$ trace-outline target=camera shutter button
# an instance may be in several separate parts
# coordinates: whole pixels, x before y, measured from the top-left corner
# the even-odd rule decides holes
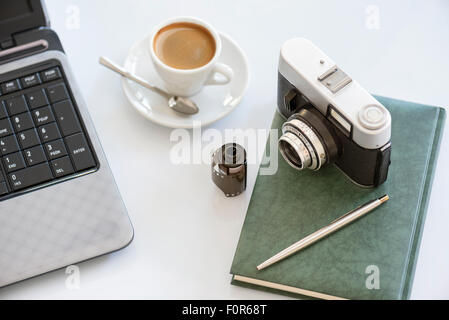
[[[378,105],[367,105],[362,108],[359,112],[359,120],[364,128],[373,130],[381,127],[386,123],[387,117],[386,110],[382,107]]]

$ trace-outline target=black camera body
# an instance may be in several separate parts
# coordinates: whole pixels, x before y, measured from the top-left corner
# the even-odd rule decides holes
[[[333,163],[351,180],[361,187],[375,187],[386,181],[390,163],[391,145],[390,141],[391,129],[391,116],[386,108],[341,70],[319,49],[306,39],[296,38],[288,41],[282,46],[279,64],[277,104],[279,113],[287,119],[282,128],[282,135],[279,140],[279,149],[285,160],[293,167],[300,170],[307,168],[318,171],[323,165]]]

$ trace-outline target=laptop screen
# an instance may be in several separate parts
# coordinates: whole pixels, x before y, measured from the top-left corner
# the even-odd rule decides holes
[[[10,1],[0,0],[0,20],[14,19],[15,18],[21,16],[25,16],[31,14],[33,11],[29,1]]]
[[[46,17],[44,13],[42,0],[0,0],[0,44],[10,39],[13,34],[47,25]]]

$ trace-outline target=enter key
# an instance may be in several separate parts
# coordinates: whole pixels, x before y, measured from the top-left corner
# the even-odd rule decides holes
[[[65,139],[69,154],[74,164],[76,171],[80,171],[85,169],[90,168],[95,166],[95,161],[91,151],[84,136],[81,132],[73,135],[66,138]]]

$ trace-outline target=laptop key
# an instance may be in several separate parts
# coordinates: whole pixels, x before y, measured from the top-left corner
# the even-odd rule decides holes
[[[61,137],[58,127],[57,127],[56,123],[49,123],[51,124],[44,125],[38,128],[38,131],[41,139],[43,143],[62,138]]]
[[[35,129],[34,128],[19,133],[18,135],[17,133],[17,137],[22,148],[23,149],[29,148],[36,145],[40,144],[40,142],[39,138]]]
[[[35,124],[38,126],[42,125],[55,121],[53,113],[50,107],[48,106],[38,109],[37,109],[32,112]]]
[[[47,82],[61,78],[61,74],[59,68],[57,67],[55,67],[41,72],[41,78],[43,82]]]
[[[63,136],[68,136],[81,131],[81,127],[71,101],[67,100],[54,104],[53,107],[59,126],[62,132]]]
[[[54,160],[51,161],[51,166],[54,174],[56,178],[61,177],[70,174],[74,173],[74,170],[71,162],[69,157],[67,156]]]
[[[21,153],[17,152],[3,157],[3,163],[4,161],[5,168],[8,173],[17,170],[21,169],[25,167],[25,163]]]
[[[18,145],[16,137],[13,135],[9,135],[0,139],[0,153],[3,155],[19,151],[19,145]]]
[[[5,182],[1,182],[0,185],[0,195],[3,195],[8,193],[8,189]]]
[[[40,84],[41,82],[38,72],[24,77],[20,79],[21,83],[23,88],[26,88]]]
[[[47,97],[44,90],[42,89],[26,94],[26,96],[30,109],[32,110],[49,104]]]
[[[70,136],[65,139],[70,156],[72,159],[76,170],[78,171],[93,167],[95,166],[95,161],[85,138],[82,132],[74,135]]]
[[[42,147],[43,146],[38,145],[30,149],[28,149],[24,151],[24,155],[27,165],[30,166],[34,165],[47,161],[44,151]]]
[[[51,160],[67,155],[67,153],[66,149],[62,140],[55,140],[57,141],[50,142],[45,144],[45,148],[47,153],[48,158]]]
[[[5,101],[6,106],[8,110],[8,112],[10,116],[28,111],[28,108],[25,99],[26,98],[22,95]]]
[[[19,90],[20,88],[19,82],[18,79],[15,79],[1,84],[1,90],[2,94],[8,94]]]
[[[13,190],[15,191],[36,185],[53,179],[52,173],[47,162],[40,164],[17,171],[9,174],[8,178],[11,184]]]
[[[22,131],[27,130],[34,127],[34,124],[32,120],[31,116],[29,112],[25,113],[23,113],[12,117],[11,120],[13,124],[15,131],[18,132]]]
[[[59,84],[48,87],[47,90],[48,97],[51,103],[54,103],[60,101],[65,100],[69,98],[66,87],[64,83],[59,83]]]
[[[10,122],[8,118],[0,120],[0,137],[3,137],[9,135],[13,133],[12,127]]]
[[[6,118],[8,116],[6,110],[6,108],[4,104],[4,101],[3,101],[1,102],[0,103],[0,119]]]

